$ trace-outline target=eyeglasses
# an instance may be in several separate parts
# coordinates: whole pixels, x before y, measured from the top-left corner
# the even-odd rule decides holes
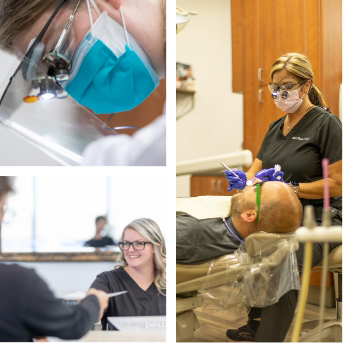
[[[68,94],[56,84],[55,80],[59,81],[68,79],[69,71],[66,63],[71,60],[70,57],[67,57],[68,46],[67,42],[69,41],[71,26],[75,13],[79,6],[81,0],[78,1],[77,5],[64,28],[64,29],[54,49],[44,56],[44,59],[48,61],[48,65],[49,69],[47,75],[41,79],[37,79],[37,73],[39,73],[37,63],[40,58],[43,51],[38,51],[43,49],[43,43],[41,42],[52,22],[62,7],[68,0],[61,0],[49,19],[43,28],[29,48],[18,67],[10,78],[9,82],[0,100],[0,104],[1,106],[9,89],[13,81],[14,80],[18,81],[17,74],[21,71],[23,82],[27,82],[27,85],[23,85],[21,91],[29,91],[31,87],[35,88],[39,88],[39,94],[36,96],[29,96],[28,92],[24,98],[24,102],[34,102],[41,98],[43,99],[60,98],[65,98]],[[35,63],[31,63],[33,56],[34,56]],[[53,62],[53,55],[55,60]]]
[[[257,211],[257,215],[255,221],[256,225],[257,224],[259,219],[260,213],[260,190],[262,186],[266,181],[259,181],[255,183],[251,186],[255,187],[256,191],[256,199]]]
[[[72,50],[72,43],[73,39],[72,34],[72,25],[76,12],[79,7],[81,0],[79,0],[73,12],[70,16],[55,46],[52,50],[45,54],[43,58],[47,63],[49,67],[54,74],[56,81],[64,81],[68,80],[69,76],[68,64],[70,64],[74,53]]]
[[[121,251],[125,251],[129,250],[129,249],[132,244],[133,249],[136,251],[141,251],[145,249],[145,245],[148,244],[154,244],[150,242],[137,241],[133,242],[124,241],[126,242],[118,242],[119,247]]]
[[[296,85],[301,84],[302,84],[308,81],[309,80],[302,80],[302,81],[295,83],[297,82],[287,82],[279,86],[279,84],[269,83],[268,86],[269,89],[272,94],[271,97],[274,99],[276,99],[279,93],[281,93],[281,97],[285,99],[286,99],[288,95],[288,91],[291,91]],[[283,78],[282,80],[278,83],[282,82]]]

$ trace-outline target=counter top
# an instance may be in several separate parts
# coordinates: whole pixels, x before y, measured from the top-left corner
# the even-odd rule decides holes
[[[116,261],[117,257],[119,256],[119,252],[109,251],[94,251],[92,252],[46,252],[24,253],[0,253],[0,262],[102,262],[107,261],[112,262]]]

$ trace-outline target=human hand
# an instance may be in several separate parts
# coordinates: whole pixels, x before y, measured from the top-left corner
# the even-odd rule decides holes
[[[285,173],[280,170],[281,171],[275,171],[275,168],[271,168],[267,169],[264,169],[255,174],[255,177],[262,180],[263,181],[276,181],[285,182],[283,178]]]
[[[234,171],[225,170],[224,173],[229,184],[228,192],[229,191],[233,190],[231,189],[235,189],[242,190],[246,185],[246,183],[247,179],[245,173],[239,170],[232,170]],[[236,175],[233,174],[235,173]]]
[[[108,306],[109,299],[106,292],[92,288],[90,288],[87,293],[86,296],[95,295],[98,299],[100,307],[100,309],[99,316],[97,321],[99,321],[102,317],[105,310]]]

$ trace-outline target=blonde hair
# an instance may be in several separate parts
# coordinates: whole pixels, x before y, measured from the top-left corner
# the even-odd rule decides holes
[[[152,243],[154,248],[154,267],[155,277],[154,282],[159,292],[163,295],[162,290],[166,288],[166,250],[163,236],[159,227],[156,222],[150,219],[145,218],[141,218],[133,221],[125,227],[119,241],[124,241],[125,230],[132,229],[136,231],[148,241]],[[124,267],[128,265],[125,259],[123,251],[121,253],[116,261],[121,264],[115,268]]]
[[[286,53],[277,59],[273,64],[270,73],[270,78],[273,79],[274,73],[285,69],[296,77],[301,79],[301,81],[311,80],[311,84],[310,89],[308,93],[309,100],[313,105],[318,106],[327,107],[321,91],[318,87],[313,84],[314,77],[311,65],[309,61],[305,55],[297,53]]]

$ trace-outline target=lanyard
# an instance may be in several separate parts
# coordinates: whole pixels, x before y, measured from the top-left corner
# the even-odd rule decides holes
[[[224,224],[228,230],[232,235],[232,236],[236,238],[236,240],[237,240],[242,243],[243,243],[243,241],[235,235],[233,231],[231,230],[226,221],[224,217],[222,217],[222,219],[224,223]]]

